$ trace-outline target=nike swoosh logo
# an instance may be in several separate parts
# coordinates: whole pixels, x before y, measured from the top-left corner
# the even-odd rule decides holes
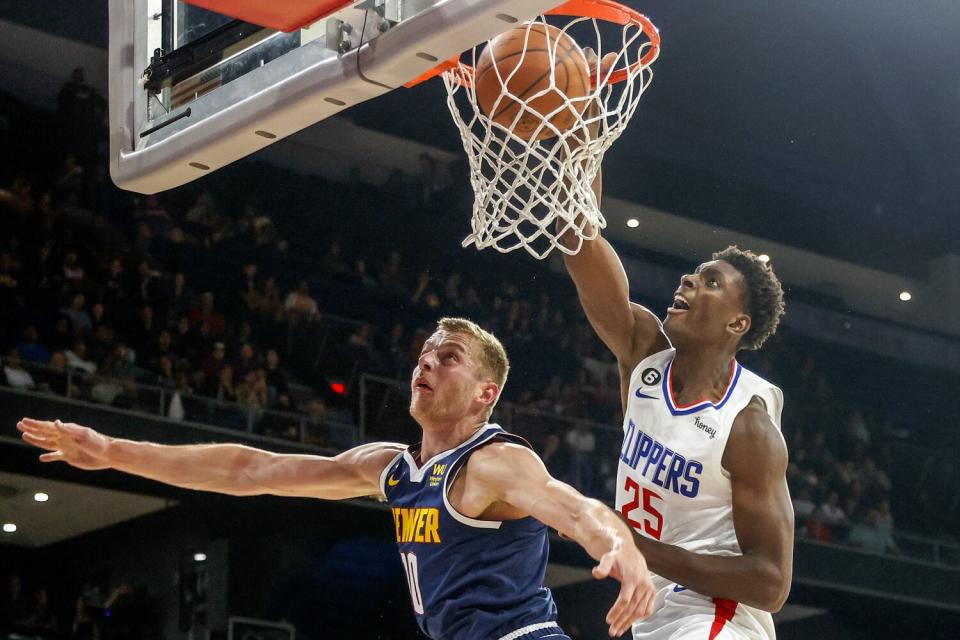
[[[636,398],[658,399],[660,399],[657,397],[648,395],[643,393],[638,389],[635,393]]]
[[[686,589],[687,588],[682,586],[678,584],[674,586],[673,590],[674,592],[678,592],[685,591]]]
[[[394,486],[398,485],[400,481],[396,479],[391,475],[390,477],[389,475],[387,482],[388,486]]]

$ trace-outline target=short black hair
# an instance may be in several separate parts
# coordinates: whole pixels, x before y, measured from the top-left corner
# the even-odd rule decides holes
[[[739,349],[756,350],[771,336],[775,334],[785,310],[782,284],[767,261],[761,260],[758,255],[748,250],[742,250],[732,245],[712,255],[713,260],[723,260],[739,271],[744,279],[744,305],[751,318],[751,327],[741,340]]]

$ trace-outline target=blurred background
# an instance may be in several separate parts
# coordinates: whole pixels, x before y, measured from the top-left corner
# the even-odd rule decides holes
[[[561,261],[460,249],[473,203],[462,150],[438,80],[359,105],[200,180],[151,197],[118,190],[109,179],[106,104],[107,3],[48,0],[42,3],[0,2],[0,518],[0,638],[293,638],[419,638],[385,508],[370,499],[336,504],[277,498],[233,498],[183,491],[111,472],[88,473],[39,463],[13,427],[20,416],[61,417],[119,436],[171,443],[236,441],[277,451],[330,454],[370,440],[417,441],[417,428],[407,414],[407,379],[425,338],[441,315],[469,316],[503,338],[514,368],[494,420],[529,439],[554,475],[611,504],[621,435],[617,366],[587,325]],[[604,160],[604,206],[609,236],[624,260],[635,300],[659,312],[668,305],[680,276],[731,242],[769,256],[787,291],[787,314],[779,333],[758,353],[742,353],[741,363],[782,387],[797,537],[794,585],[788,605],[775,617],[780,638],[956,638],[960,627],[960,480],[956,390],[960,384],[960,9],[956,2],[706,2],[652,0],[635,6],[660,27],[664,50],[632,125]],[[602,618],[616,587],[589,579],[589,558],[570,544],[555,539],[549,577],[561,609],[561,622],[575,639],[604,637]]]

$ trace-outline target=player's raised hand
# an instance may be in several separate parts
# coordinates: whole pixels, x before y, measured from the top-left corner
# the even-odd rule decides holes
[[[609,633],[611,637],[618,637],[630,629],[633,623],[652,614],[656,592],[643,556],[632,542],[626,541],[605,554],[592,572],[595,579],[613,578],[621,582],[621,589],[618,597],[606,616],[606,621],[609,625]]]
[[[590,47],[584,47],[583,51],[588,63],[588,66],[593,83],[596,83],[604,80],[612,69],[619,55],[617,52],[609,52],[603,56],[598,65],[598,57],[594,50]]]
[[[44,462],[62,461],[84,470],[97,470],[110,468],[107,456],[110,439],[92,429],[71,423],[63,423],[59,420],[47,421],[24,418],[17,425],[17,429],[22,432],[22,439],[26,442],[47,451],[38,458]]]

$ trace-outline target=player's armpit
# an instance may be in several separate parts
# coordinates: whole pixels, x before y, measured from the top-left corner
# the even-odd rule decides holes
[[[588,319],[597,334],[622,364],[634,364],[654,350],[658,342],[667,343],[658,320],[648,309],[630,302],[627,276],[619,257],[606,239],[599,235],[596,239],[584,242],[580,251],[575,255],[564,255],[565,265],[575,284],[581,304]]]
[[[755,559],[761,592],[759,596],[766,610],[775,611],[781,608],[790,590],[794,540],[794,515],[786,481],[788,455],[783,437],[766,412],[758,403],[754,402],[741,412],[735,421],[722,460],[722,465],[731,475],[734,525],[739,545],[744,556]]]

